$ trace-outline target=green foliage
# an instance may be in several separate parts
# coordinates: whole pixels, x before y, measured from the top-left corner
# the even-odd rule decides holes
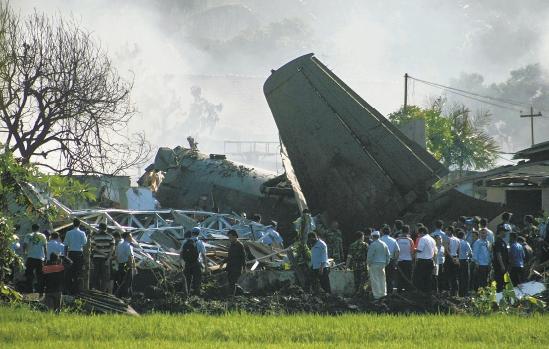
[[[496,312],[503,314],[513,314],[520,315],[536,313],[543,313],[546,309],[546,304],[541,300],[531,296],[526,296],[519,299],[516,294],[508,272],[504,276],[505,285],[502,294],[502,298],[498,303],[496,297],[496,281],[492,282],[488,287],[483,288],[479,288],[476,295],[472,299],[473,313],[477,315],[485,315]]]
[[[21,260],[17,255],[12,247],[17,239],[14,235],[14,230],[11,219],[2,215],[0,211],[0,284],[1,298],[5,298],[7,297],[11,299],[10,289],[4,286],[7,281],[8,276],[11,274],[11,269],[14,264],[20,264]]]
[[[7,286],[7,285],[0,283],[0,300],[7,303],[12,305],[20,303],[22,300],[22,294],[12,288]]]
[[[425,109],[417,106],[408,106],[405,114],[402,108],[398,111],[387,116],[394,124],[399,125],[412,120],[424,120],[426,127],[426,142],[428,151],[438,160],[451,169],[463,170],[476,169],[487,169],[495,165],[499,148],[494,139],[483,131],[490,121],[490,115],[486,112],[481,112],[473,117],[469,110],[463,106],[454,106],[449,109],[445,108],[445,100],[439,98],[433,102],[431,106]]]
[[[58,315],[32,311],[22,308],[0,307],[0,316],[2,323],[0,330],[0,343],[8,348],[43,349],[64,347],[79,348],[297,348],[430,348],[444,345],[463,349],[474,348],[541,348],[549,346],[549,335],[541,325],[549,320],[548,316],[534,316],[530,317],[508,316],[474,317],[470,316],[418,315],[403,316],[362,314],[337,316],[300,315],[292,316],[255,316],[243,314],[230,314],[222,316],[190,315],[168,315],[158,314],[135,317],[117,315],[89,316],[62,313]]]
[[[50,221],[56,218],[58,214],[54,206],[42,201],[40,192],[60,200],[70,207],[81,200],[96,201],[96,189],[73,178],[59,175],[43,174],[34,166],[30,164],[22,164],[16,160],[10,152],[0,152],[0,214],[9,215],[13,220],[18,221],[24,218],[36,221],[41,219]],[[14,204],[23,209],[15,211]]]

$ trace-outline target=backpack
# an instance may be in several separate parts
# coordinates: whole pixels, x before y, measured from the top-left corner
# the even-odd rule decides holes
[[[184,261],[187,264],[194,263],[198,261],[199,255],[198,249],[196,243],[196,241],[192,239],[188,239],[184,244],[181,251],[180,256]]]

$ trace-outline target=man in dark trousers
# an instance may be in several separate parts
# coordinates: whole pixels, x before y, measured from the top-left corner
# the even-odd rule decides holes
[[[45,258],[47,254],[47,240],[44,234],[39,232],[39,226],[36,224],[32,224],[32,232],[25,237],[23,246],[26,257],[25,266],[26,267],[25,272],[27,292],[33,292],[33,286],[34,274],[36,274],[38,292],[39,292],[41,298],[43,291],[43,276],[42,269]]]
[[[238,233],[234,230],[230,230],[227,234],[230,240],[230,244],[227,258],[225,259],[229,286],[229,293],[234,296],[236,289],[236,284],[243,270],[245,269],[246,257],[244,246],[238,239]]]
[[[493,250],[493,258],[492,262],[494,270],[494,278],[496,282],[497,292],[502,292],[504,288],[504,275],[508,269],[508,264],[509,258],[508,247],[506,242],[504,239],[507,234],[506,226],[510,228],[508,224],[497,228],[496,235],[496,239],[494,243]]]
[[[184,275],[186,280],[188,292],[191,292],[196,295],[200,295],[201,281],[202,275],[200,262],[199,261],[200,254],[198,244],[197,246],[198,241],[197,237],[193,237],[191,232],[187,232],[185,235],[186,240],[184,242],[181,249],[180,256],[185,263],[184,270]]]
[[[419,290],[426,293],[430,293],[432,290],[432,284],[431,280],[434,267],[434,258],[437,250],[435,240],[429,235],[426,227],[423,226],[418,229],[419,239],[416,249],[416,259],[417,261],[414,278],[414,286]]]
[[[107,227],[105,223],[100,223],[97,232],[91,236],[91,255],[93,262],[94,273],[92,275],[91,284],[91,288],[103,291],[107,290],[108,275],[112,256],[113,256],[115,243],[114,237],[107,232]]]
[[[311,249],[312,284],[312,291],[316,293],[319,291],[319,284],[326,293],[331,293],[331,290],[329,276],[328,253],[327,246],[325,242],[318,238],[315,232],[308,233],[308,244]]]
[[[80,278],[84,264],[83,250],[88,241],[86,235],[80,228],[80,220],[76,218],[73,221],[73,229],[67,232],[64,239],[65,251],[65,255],[74,262],[69,272],[69,283],[68,287],[72,295],[73,294],[78,294],[80,289]]]

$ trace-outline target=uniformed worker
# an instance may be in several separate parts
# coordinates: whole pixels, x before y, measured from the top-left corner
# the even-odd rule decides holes
[[[353,271],[354,278],[355,292],[357,294],[364,292],[364,286],[366,279],[366,266],[368,250],[368,244],[364,240],[364,234],[362,231],[358,231],[354,234],[356,239],[349,247],[349,252],[347,258],[346,264],[349,269]]]
[[[344,260],[343,243],[342,234],[339,228],[339,224],[337,221],[333,221],[330,226],[330,227],[325,233],[324,238],[328,248],[328,254],[330,258],[333,258],[336,265],[342,263]]]

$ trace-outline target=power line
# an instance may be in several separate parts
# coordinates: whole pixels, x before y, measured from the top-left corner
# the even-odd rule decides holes
[[[498,98],[491,96],[484,95],[473,92],[444,85],[437,83],[424,80],[413,77],[409,75],[408,76],[412,79],[417,81],[423,83],[446,90],[459,92],[474,96],[507,104],[520,107],[529,107],[530,103],[525,102],[523,101],[519,101],[507,98]]]

